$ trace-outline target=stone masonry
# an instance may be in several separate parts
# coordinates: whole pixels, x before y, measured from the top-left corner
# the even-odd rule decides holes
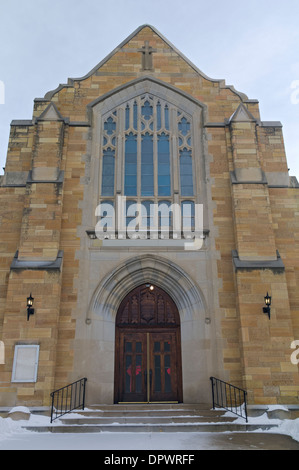
[[[205,195],[198,194],[199,200],[204,202],[205,224],[208,235],[204,252],[191,256],[173,251],[158,252],[159,257],[179,266],[201,291],[205,311],[198,324],[201,337],[190,340],[205,358],[207,366],[202,383],[212,374],[247,389],[251,404],[299,404],[299,383],[298,366],[291,363],[291,343],[299,338],[299,185],[289,177],[281,124],[277,122],[262,122],[259,112],[259,103],[225,84],[223,80],[210,79],[189,61],[153,27],[146,25],[139,28],[88,74],[78,79],[72,79],[35,101],[32,120],[12,122],[5,171],[0,186],[0,339],[5,345],[5,364],[0,365],[0,406],[49,406],[50,392],[79,378],[88,364],[87,355],[84,364],[81,352],[90,348],[90,356],[98,348],[86,321],[90,303],[99,283],[132,257],[157,254],[149,249],[114,252],[103,251],[100,241],[87,238],[86,231],[93,228],[92,217],[87,215],[90,201],[93,215],[98,192],[94,185],[93,162],[95,158],[95,111],[115,96],[123,96],[142,86],[165,91],[165,96],[179,96],[182,102],[192,102],[201,112],[196,129],[202,143],[199,184]],[[39,344],[38,380],[34,383],[11,383],[15,345]],[[90,401],[95,401],[98,392],[105,403],[113,399],[110,382],[104,388],[102,376],[89,370],[89,378],[94,395],[90,395]],[[31,292],[35,300],[35,315],[26,321],[26,299]],[[272,296],[271,319],[263,314],[264,298],[267,292]],[[195,388],[201,387],[200,383],[186,386],[185,399],[195,401]],[[182,340],[183,354],[189,357],[187,321]],[[99,257],[99,264],[93,269],[90,252]],[[141,264],[144,270],[148,270],[145,257]],[[115,299],[115,309],[124,291]],[[191,381],[186,367],[185,382]],[[111,337],[112,349],[114,332],[112,324]],[[102,383],[102,388],[97,389],[97,380]],[[189,288],[182,281],[181,288]],[[151,54],[145,59],[145,50]],[[202,395],[207,402],[207,392]]]

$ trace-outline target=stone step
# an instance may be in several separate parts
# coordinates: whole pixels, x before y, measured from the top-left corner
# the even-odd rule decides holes
[[[91,417],[69,418],[67,417],[59,419],[61,423],[67,425],[86,425],[123,424],[127,425],[136,424],[144,425],[149,424],[180,424],[209,423],[215,423],[220,422],[221,419],[224,422],[231,422],[235,421],[235,418],[227,417],[223,417],[219,418],[218,416],[206,418],[208,417],[193,416],[188,417],[186,416],[182,417],[166,416],[163,417],[159,416],[142,417],[130,416],[122,417],[124,416],[116,416],[114,417]]]
[[[137,433],[162,432],[169,433],[176,432],[185,433],[192,432],[196,433],[248,432],[259,430],[270,430],[278,427],[277,421],[269,424],[263,424],[255,420],[250,423],[246,423],[245,419],[241,419],[234,415],[228,413],[222,409],[213,410],[210,404],[130,404],[108,405],[88,405],[85,410],[75,410],[50,423],[50,420],[40,427],[29,422],[23,425],[26,429],[37,432],[68,433],[99,433],[103,432],[118,433]],[[255,416],[262,416],[265,410]]]
[[[100,410],[96,407],[90,407],[84,410],[79,410],[75,412],[76,417],[74,417],[74,412],[61,418],[60,421],[64,424],[108,424],[112,423],[125,424],[152,424],[185,423],[208,422],[217,422],[222,420],[227,421],[233,420],[236,418],[226,418],[224,410],[212,410],[209,405],[179,405],[171,406],[165,409],[165,405],[158,406],[156,405],[139,405],[131,406],[117,405],[111,406],[102,406]]]
[[[236,421],[237,417],[227,416],[225,410],[212,410],[210,404],[197,404],[193,405],[177,404],[122,404],[118,405],[93,405],[84,410],[77,410],[65,415],[51,424],[43,426],[35,426],[25,425],[26,429],[37,432],[70,433],[92,433],[109,432],[120,433],[124,432],[128,433],[169,432],[234,432],[241,431],[245,432],[260,429],[269,429],[276,427],[276,425],[263,425],[259,424],[253,425],[241,420]]]
[[[220,418],[225,415],[226,411],[203,410],[182,409],[172,410],[159,410],[154,409],[142,410],[134,410],[136,409],[128,410],[95,410],[91,411],[90,409],[82,411],[76,411],[76,416],[84,418],[96,418],[105,417],[109,418],[120,417],[132,417],[141,418],[162,417],[194,418],[198,417],[203,418],[213,418],[218,417]]]
[[[130,403],[123,404],[115,404],[109,405],[103,404],[93,405],[89,405],[85,408],[88,410],[95,411],[131,411],[146,411],[150,410],[161,411],[167,411],[171,410],[176,411],[180,410],[183,411],[195,411],[202,410],[204,411],[213,409],[210,404],[196,404],[160,403],[138,404],[128,404]]]
[[[259,430],[268,430],[277,427],[277,425],[251,425],[247,424],[221,423],[213,423],[209,424],[205,423],[197,423],[195,424],[186,423],[182,424],[137,424],[133,425],[123,424],[89,425],[80,425],[32,426],[26,426],[25,429],[37,432],[68,433],[99,433],[104,432],[123,433],[136,433],[163,432],[167,433],[178,432],[182,433],[191,432],[195,433],[202,432],[208,433],[213,432],[223,433],[224,432],[247,432]]]

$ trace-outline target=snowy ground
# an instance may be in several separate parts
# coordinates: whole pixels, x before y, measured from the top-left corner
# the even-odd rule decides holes
[[[254,432],[200,433],[115,433],[110,432],[75,434],[51,433],[38,433],[29,431],[22,428],[23,425],[44,426],[49,425],[49,417],[30,414],[30,421],[14,421],[10,418],[0,418],[0,450],[127,450],[173,450],[177,451],[184,450],[214,450],[218,449],[239,450],[266,450],[270,449],[275,450],[299,450],[299,419],[293,420],[269,420],[267,414],[257,418],[249,418],[249,423],[260,425],[270,423],[280,425],[270,431],[264,431],[258,430]],[[236,419],[235,423],[244,423],[244,420]],[[58,420],[56,426],[60,425]]]

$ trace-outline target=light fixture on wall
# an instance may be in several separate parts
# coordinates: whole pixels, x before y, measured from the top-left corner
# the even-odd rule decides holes
[[[265,303],[266,307],[263,308],[263,313],[268,315],[269,319],[271,318],[271,308],[270,310],[272,300],[271,295],[270,297],[267,291],[267,295],[264,298]]]
[[[29,295],[31,296],[27,298],[27,320],[28,322],[30,317],[32,314],[33,316],[35,311],[33,307],[34,299],[32,296],[32,294]]]
[[[154,286],[150,284],[146,284],[146,287],[149,288],[150,291],[153,291],[154,290]]]

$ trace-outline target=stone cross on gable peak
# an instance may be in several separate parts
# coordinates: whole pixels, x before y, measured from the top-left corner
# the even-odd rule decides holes
[[[157,52],[157,50],[152,48],[149,44],[149,41],[145,41],[145,45],[140,49],[137,51],[142,53],[142,70],[153,70],[153,66],[152,55],[153,53]]]

